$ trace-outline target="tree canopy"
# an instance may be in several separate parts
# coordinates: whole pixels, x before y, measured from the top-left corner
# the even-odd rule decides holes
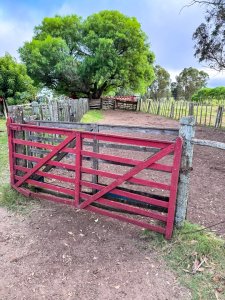
[[[168,96],[170,87],[170,74],[162,67],[158,65],[157,64],[154,68],[155,76],[156,78],[150,86],[149,89],[151,99],[152,98],[156,100],[163,98]]]
[[[203,88],[197,91],[192,97],[192,101],[201,102],[207,100],[218,100],[225,99],[225,87],[223,86],[218,86],[220,87],[210,88]]]
[[[178,99],[179,98],[183,98],[186,100],[191,100],[191,96],[198,90],[201,88],[206,86],[208,78],[209,78],[208,74],[206,72],[197,70],[197,69],[190,67],[188,68],[184,68],[182,72],[177,76],[176,77],[177,84],[176,89]]]
[[[199,62],[205,62],[212,68],[219,71],[225,69],[225,25],[225,0],[194,1],[190,4],[198,3],[196,4],[206,5],[205,23],[200,24],[197,28],[193,35],[193,39],[195,40],[195,55],[199,60]]]
[[[11,105],[14,104],[20,104],[32,99],[35,95],[35,89],[33,85],[33,81],[27,74],[26,66],[22,64],[16,62],[14,58],[7,53],[4,57],[0,57],[0,97],[5,99],[7,104]]]
[[[34,29],[34,36],[31,42],[26,42],[23,47],[19,49],[21,58],[26,65],[28,70],[28,74],[33,78],[36,84],[40,83],[70,96],[84,95],[90,98],[99,98],[102,94],[119,88],[130,89],[136,92],[144,92],[154,79],[154,73],[153,69],[154,55],[147,42],[147,38],[136,18],[128,17],[117,11],[108,11],[106,10],[92,15],[83,20],[79,17],[75,15],[65,16],[56,16],[52,18],[44,18],[41,24]]]

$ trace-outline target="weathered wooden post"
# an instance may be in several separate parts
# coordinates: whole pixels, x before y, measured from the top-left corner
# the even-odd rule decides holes
[[[31,101],[32,115],[36,116],[34,117],[40,119],[39,114],[40,116],[39,107],[39,103],[37,101],[33,101],[32,103]]]
[[[195,119],[192,115],[187,117],[182,117],[180,121],[180,125],[179,136],[183,138],[183,146],[181,164],[180,174],[179,179],[177,199],[176,210],[175,220],[175,224],[177,227],[181,227],[186,218],[187,209],[189,193],[190,173],[192,169],[193,149],[193,145],[191,142],[192,138],[194,138],[195,134],[195,129],[194,127],[195,123]]]
[[[174,103],[171,104],[170,113],[170,118],[174,118]]]
[[[221,127],[222,123],[223,114],[224,108],[223,106],[218,106],[218,107],[215,123],[215,128],[217,128]]]
[[[9,114],[12,119],[14,123],[21,124],[25,123],[24,122],[23,111],[23,107],[19,106],[12,106],[11,108],[10,106]],[[21,154],[26,154],[26,146],[18,144],[16,145],[15,146],[15,152]],[[23,140],[24,138],[24,131],[15,131],[14,134],[15,138]],[[25,167],[27,167],[27,165],[26,161],[22,159],[16,158],[16,164]],[[18,175],[22,175],[21,171],[18,171],[17,169],[16,174]]]
[[[189,110],[188,114],[189,116],[193,116],[194,114],[194,103],[190,102],[189,103]]]
[[[93,139],[93,152],[98,153],[99,153],[99,141],[97,139]],[[93,158],[92,168],[95,170],[98,170],[99,168],[99,163],[97,158]],[[92,132],[96,132],[97,133],[99,132],[99,128],[98,124],[93,124],[92,127]],[[98,184],[98,175],[92,175],[92,182],[96,184]],[[98,191],[95,189],[93,189],[92,192],[95,193]]]

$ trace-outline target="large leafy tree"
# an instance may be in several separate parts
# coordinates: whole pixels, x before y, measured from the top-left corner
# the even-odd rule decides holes
[[[40,82],[49,87],[72,96],[85,95],[91,98],[99,98],[103,93],[120,88],[131,89],[135,92],[144,92],[146,88],[154,80],[154,73],[152,65],[154,60],[154,55],[150,50],[145,33],[142,31],[141,26],[135,18],[128,17],[117,11],[104,11],[90,16],[83,21],[78,16],[72,15],[63,17],[57,16],[50,18],[44,18],[41,25],[35,27],[33,41],[25,43],[23,47],[19,50],[22,60],[26,63],[29,74],[34,79],[36,83]]]
[[[193,35],[193,39],[195,40],[195,55],[199,60],[199,62],[205,62],[212,68],[216,70],[220,71],[225,69],[225,0],[210,0],[208,1],[192,1],[191,5],[195,3],[207,6],[206,8],[205,22],[199,25]]]
[[[208,78],[209,78],[208,74],[206,72],[197,70],[197,69],[190,67],[188,68],[184,68],[182,72],[176,77],[178,98],[183,98],[186,100],[190,100],[192,95],[198,90],[201,88],[206,86]]]
[[[11,105],[14,104],[21,104],[30,100],[34,99],[35,93],[36,91],[33,85],[33,81],[27,74],[26,66],[22,64],[16,62],[14,58],[7,53],[4,57],[0,57],[0,98],[4,98],[7,104]]]
[[[149,86],[150,97],[156,100],[163,98],[168,96],[170,87],[170,75],[164,68],[159,65],[157,65],[154,67],[155,77],[156,77],[152,84]]]

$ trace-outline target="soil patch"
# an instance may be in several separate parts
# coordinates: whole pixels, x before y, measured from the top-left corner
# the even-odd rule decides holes
[[[210,226],[225,220],[225,198],[224,194],[225,178],[225,154],[223,150],[208,147],[194,146],[193,170],[191,174],[190,197],[189,201],[187,218],[192,222],[206,226]],[[179,122],[171,119],[139,112],[117,111],[104,111],[104,119],[98,123],[129,125],[135,125],[139,126],[179,128]],[[196,127],[196,138],[225,142],[225,131],[212,128],[202,127]],[[219,235],[225,237],[225,226],[223,222],[222,224],[210,228]],[[148,136],[151,138],[167,139],[175,138],[168,136],[155,136]]]

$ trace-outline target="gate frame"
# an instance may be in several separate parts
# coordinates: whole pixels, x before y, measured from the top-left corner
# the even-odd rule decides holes
[[[152,134],[166,134],[179,136],[183,138],[183,143],[181,165],[178,186],[177,199],[176,203],[175,224],[176,227],[182,227],[183,224],[186,218],[187,208],[189,193],[189,189],[190,173],[192,169],[193,145],[192,141],[195,135],[195,119],[192,115],[187,117],[183,117],[180,121],[180,125],[179,134],[177,134],[178,130],[171,128],[152,128],[148,127],[126,126],[116,125],[94,124],[76,123],[44,121],[37,120],[29,123],[32,124],[47,124],[47,126],[52,127],[58,126],[58,128],[72,128],[76,127],[92,131],[99,132],[99,127],[103,130],[114,130],[118,132],[122,131],[135,132],[148,132]],[[12,118],[19,124],[24,123],[23,114],[19,107],[14,107],[11,113]],[[10,163],[11,184],[14,184],[13,180],[12,175],[14,171],[11,162]],[[12,147],[11,141],[9,135],[9,151]],[[98,149],[98,145],[96,145],[96,149]],[[65,204],[69,204],[66,200]],[[94,178],[98,175],[93,175]]]

